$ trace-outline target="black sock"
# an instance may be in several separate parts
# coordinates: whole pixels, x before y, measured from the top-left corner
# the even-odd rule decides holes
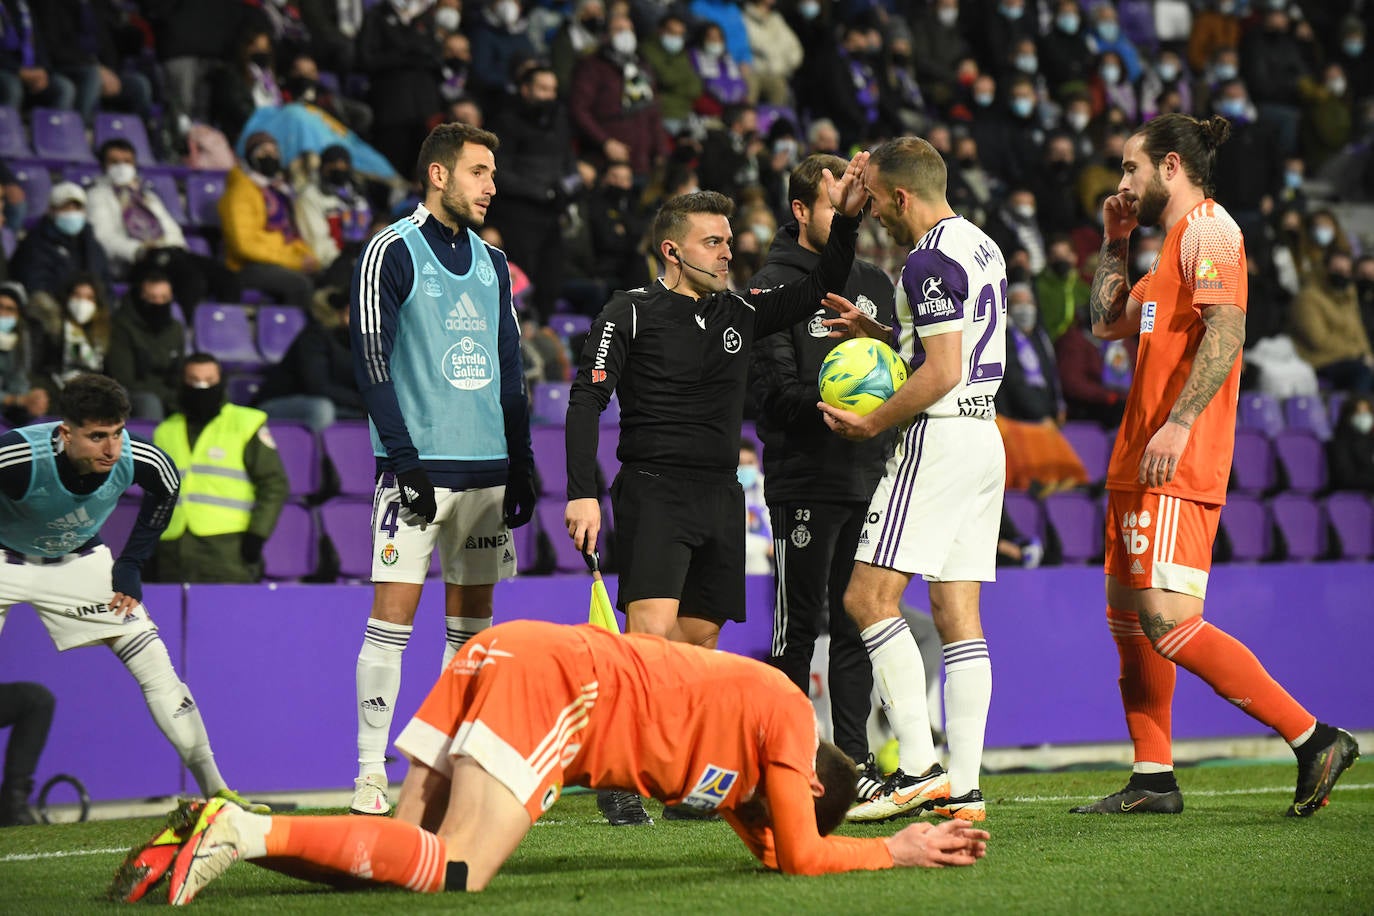
[[[1304,741],[1294,748],[1295,753],[1300,757],[1313,755],[1323,749],[1334,741],[1337,735],[1337,730],[1332,726],[1318,721],[1312,734]]]
[[[1178,786],[1173,769],[1158,773],[1132,773],[1127,785],[1128,789],[1139,789],[1161,793],[1177,791]]]

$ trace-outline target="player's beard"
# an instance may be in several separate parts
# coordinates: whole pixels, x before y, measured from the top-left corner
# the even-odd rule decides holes
[[[1158,225],[1163,212],[1169,204],[1171,195],[1165,187],[1157,170],[1147,185],[1145,192],[1138,200],[1137,218],[1139,225],[1154,226]]]
[[[830,225],[820,226],[814,220],[807,223],[805,234],[806,245],[816,252],[823,251],[828,241]]]
[[[482,228],[484,221],[484,216],[477,211],[472,202],[457,186],[451,175],[449,180],[446,184],[441,199],[441,203],[446,215],[460,227]]]

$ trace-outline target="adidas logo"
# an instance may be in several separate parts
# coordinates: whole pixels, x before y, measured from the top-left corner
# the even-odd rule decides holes
[[[503,562],[511,562],[513,558],[511,553],[509,550],[505,550],[503,554]]]
[[[418,491],[408,485],[404,487],[404,494],[407,502],[414,502],[418,497]]]
[[[186,716],[196,710],[196,705],[190,696],[185,696],[173,714],[173,718],[176,719]]]
[[[426,262],[421,271],[422,275],[427,276],[437,276],[438,272],[432,262]]]
[[[1139,559],[1132,560],[1132,563],[1130,569],[1131,574],[1138,575],[1142,575],[1144,571],[1141,563]]]
[[[386,713],[390,711],[390,707],[382,697],[378,696],[373,698],[367,699],[361,702],[361,707],[366,711]]]
[[[452,331],[486,331],[488,327],[488,321],[480,313],[468,293],[464,292],[449,313],[445,322],[445,327]]]
[[[861,533],[858,539],[857,543],[861,545],[865,545],[869,543],[869,537],[866,529],[860,532]]]

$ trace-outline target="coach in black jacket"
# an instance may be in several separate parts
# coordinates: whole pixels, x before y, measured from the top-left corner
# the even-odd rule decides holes
[[[751,383],[760,411],[756,427],[762,441],[765,493],[774,533],[778,606],[775,610],[771,662],[807,692],[814,642],[823,628],[830,633],[829,678],[835,744],[861,764],[868,755],[866,729],[872,685],[872,667],[856,626],[844,610],[843,595],[853,568],[854,553],[868,503],[897,437],[894,430],[864,442],[851,442],[830,432],[817,409],[819,365],[835,344],[821,321],[830,316],[819,308],[808,321],[758,340],[751,353]],[[792,281],[813,270],[830,235],[832,210],[820,184],[821,169],[841,170],[845,161],[834,155],[811,155],[791,172],[788,191],[794,222],[784,225],[776,235],[762,268],[749,285],[769,288]],[[894,322],[894,286],[885,273],[870,262],[855,260],[841,294],[867,315],[890,328]]]

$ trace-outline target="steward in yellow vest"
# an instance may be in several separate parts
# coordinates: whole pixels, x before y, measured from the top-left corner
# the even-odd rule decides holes
[[[289,491],[285,470],[265,423],[268,416],[260,410],[225,403],[218,362],[206,354],[194,354],[185,362],[180,411],[160,423],[154,433],[154,442],[174,460],[182,479],[181,491],[169,525],[161,536],[157,556],[157,578],[168,582],[255,582],[260,579],[262,546],[271,535]]]

